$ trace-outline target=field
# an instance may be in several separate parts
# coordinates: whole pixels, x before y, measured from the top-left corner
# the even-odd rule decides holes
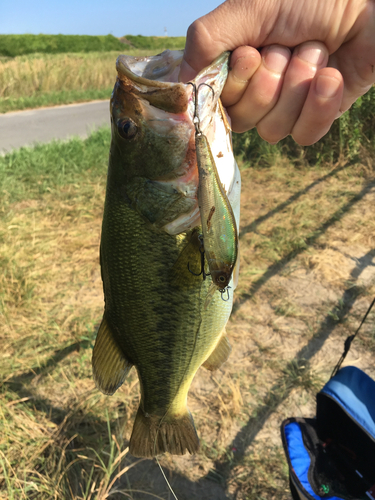
[[[0,35],[0,113],[17,110],[101,99],[109,99],[116,79],[116,59],[121,53],[136,56],[147,56],[156,54],[166,49],[184,49],[185,37],[155,37],[129,36],[120,40],[112,36],[102,37],[51,35]]]
[[[196,456],[163,456],[160,461],[179,500],[290,500],[287,471],[278,428],[286,416],[314,416],[315,394],[327,380],[342,351],[344,340],[358,325],[375,292],[375,224],[373,214],[375,198],[374,153],[358,145],[354,154],[340,154],[340,143],[327,161],[331,145],[293,156],[278,149],[254,143],[246,136],[236,138],[237,153],[254,150],[252,160],[240,160],[243,182],[240,235],[241,249],[241,270],[233,313],[226,331],[234,349],[227,363],[212,375],[201,367],[192,385],[188,400],[201,440],[201,450]],[[173,498],[154,460],[135,460],[126,450],[139,398],[139,385],[134,371],[113,397],[104,396],[95,388],[91,373],[91,351],[104,306],[98,252],[110,135],[106,128],[93,133],[88,139],[24,148],[0,158],[0,259],[4,271],[0,277],[1,339],[2,358],[0,408],[0,497],[6,499],[85,499],[126,498],[138,500]],[[375,331],[372,313],[345,361],[365,370],[374,378]]]
[[[96,99],[109,99],[116,79],[116,59],[121,52],[116,50],[109,52],[100,52],[56,54],[34,54],[12,58],[0,58],[0,112],[4,112],[38,107],[89,101]],[[125,45],[124,50],[126,54],[139,56],[156,54],[158,51],[134,49],[128,49]]]
[[[12,57],[35,53],[53,54],[64,53],[86,53],[96,51],[106,52],[115,50],[122,52],[125,45],[132,49],[162,50],[167,49],[182,49],[185,45],[185,37],[163,37],[134,35],[128,35],[119,39],[112,35],[100,36],[78,35],[64,35],[60,34],[56,35],[39,34],[3,35],[0,34],[0,56],[5,56]]]

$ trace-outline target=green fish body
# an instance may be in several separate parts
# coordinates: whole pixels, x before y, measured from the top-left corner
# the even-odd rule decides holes
[[[187,406],[187,394],[195,373],[201,365],[211,370],[218,368],[229,356],[230,346],[224,331],[232,308],[232,299],[226,302],[216,293],[208,306],[203,307],[212,281],[193,275],[187,268],[199,270],[201,261],[200,244],[200,216],[197,198],[198,174],[196,159],[191,86],[178,83],[177,78],[182,52],[167,51],[157,56],[143,59],[120,56],[117,62],[118,76],[111,100],[112,137],[100,249],[100,259],[105,301],[105,309],[93,352],[93,374],[98,388],[106,394],[113,394],[124,381],[133,365],[136,369],[140,380],[141,398],[130,441],[130,452],[136,456],[150,457],[167,451],[174,454],[195,453],[200,445],[192,418]],[[196,78],[206,81],[215,88],[219,96],[226,77],[228,54],[224,54]],[[229,150],[228,196],[239,212],[239,171]],[[207,132],[213,125],[212,119],[221,117],[217,100],[207,112]]]

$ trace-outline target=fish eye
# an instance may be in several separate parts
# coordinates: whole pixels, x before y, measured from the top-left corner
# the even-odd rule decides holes
[[[135,123],[132,119],[128,118],[125,118],[118,121],[117,126],[118,131],[121,137],[125,139],[130,139],[134,138],[137,133],[138,129],[137,125]]]

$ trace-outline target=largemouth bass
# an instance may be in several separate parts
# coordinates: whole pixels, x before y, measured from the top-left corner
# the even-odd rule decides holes
[[[183,51],[166,51],[157,56],[145,58],[120,56],[117,61],[118,76],[110,102],[112,135],[100,250],[100,257],[105,303],[103,319],[97,335],[92,359],[94,378],[98,388],[106,394],[113,394],[124,381],[133,365],[140,379],[141,399],[130,440],[130,453],[136,456],[149,457],[168,451],[173,454],[195,453],[200,446],[192,417],[187,407],[187,394],[195,373],[201,365],[210,370],[216,369],[228,358],[231,348],[225,333],[225,327],[232,308],[233,293],[226,302],[215,292],[207,307],[205,303],[212,281],[210,277],[204,280],[192,274],[189,269],[199,271],[201,264],[201,225],[198,201],[198,173],[195,146],[194,110],[195,98],[192,85],[177,83]],[[195,77],[194,84],[206,83],[212,87],[201,86],[197,104],[201,129],[209,142],[220,178],[239,224],[240,174],[232,153],[231,134],[219,97],[227,76],[229,54],[225,53]]]

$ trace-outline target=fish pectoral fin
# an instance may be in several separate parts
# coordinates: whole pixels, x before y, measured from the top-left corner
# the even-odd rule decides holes
[[[182,455],[188,452],[192,454],[198,451],[199,447],[199,439],[197,435],[192,416],[187,408],[180,414],[173,414],[168,412],[164,417],[149,415],[145,414],[140,406],[137,413],[129,445],[129,450],[132,455],[136,457],[151,457],[159,455],[166,452],[177,455]]]
[[[218,288],[215,284],[211,282],[209,289],[208,289],[204,304],[204,310],[206,310],[210,305],[212,301],[214,295]]]
[[[141,177],[135,177],[127,182],[122,189],[123,194],[133,208],[146,220],[157,228],[161,228],[176,218],[182,213],[187,213],[192,210],[196,203],[195,200],[186,196],[180,191],[174,188],[170,183],[162,181],[151,180]]]
[[[98,332],[93,352],[92,360],[93,374],[96,385],[101,392],[108,395],[112,395],[123,383],[130,370],[133,365],[128,361],[117,343],[104,315]]]
[[[203,281],[202,276],[198,277],[191,273],[193,272],[197,274],[201,272],[201,254],[199,250],[200,246],[199,231],[195,229],[186,238],[187,243],[181,251],[171,270],[170,279],[170,285],[179,289],[195,288],[198,280]],[[188,272],[190,268],[192,272]]]
[[[219,368],[228,358],[230,354],[232,349],[229,341],[226,335],[223,334],[219,342],[212,353],[208,358],[202,365],[204,367],[209,371],[213,371]]]

